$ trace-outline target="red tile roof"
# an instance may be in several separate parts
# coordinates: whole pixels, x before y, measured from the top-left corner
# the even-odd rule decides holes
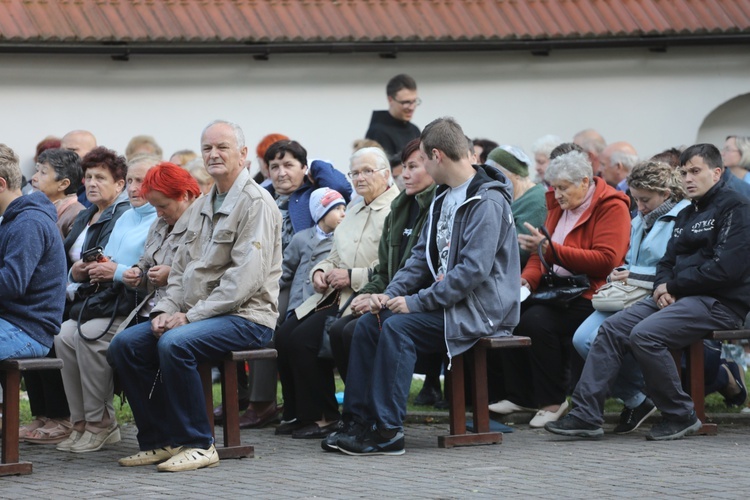
[[[229,47],[238,51],[279,50],[285,47],[294,51],[320,51],[393,50],[487,49],[582,46],[607,44],[646,45],[664,41],[671,43],[747,43],[750,38],[750,0],[1,0],[0,5],[0,51],[76,47],[82,50],[93,45],[127,44],[130,48],[151,47],[152,51],[170,52],[189,47],[197,51],[214,51]]]

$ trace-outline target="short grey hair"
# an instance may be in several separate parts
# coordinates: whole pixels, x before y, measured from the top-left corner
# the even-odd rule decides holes
[[[390,169],[390,163],[386,154],[381,148],[375,147],[365,147],[354,152],[351,156],[349,162],[350,166],[356,160],[364,156],[371,156],[375,159],[376,170],[382,171],[382,176],[387,178],[389,187],[393,182],[393,178],[389,175]]]
[[[209,123],[203,130],[200,137],[203,137],[208,129],[213,126],[219,124],[224,124],[230,126],[234,132],[238,146],[241,151],[245,146],[245,139],[244,134],[240,126],[237,124],[229,121],[217,119]]]
[[[20,160],[16,153],[8,146],[4,144],[0,144],[0,177],[5,179],[8,191],[15,191],[21,189],[22,175],[20,168]]]
[[[614,151],[610,157],[610,164],[613,165],[621,164],[625,169],[629,173],[639,162],[639,157],[636,155],[626,153],[623,151]]]
[[[583,179],[586,178],[593,182],[593,171],[592,166],[586,154],[576,151],[571,152],[561,155],[551,160],[546,172],[545,173],[545,180],[550,183],[561,181],[567,181],[577,185],[582,183]]]
[[[542,154],[549,159],[550,154],[556,147],[564,142],[561,138],[555,135],[549,134],[543,136],[539,138],[533,143],[532,148],[532,152],[534,155],[538,154]]]

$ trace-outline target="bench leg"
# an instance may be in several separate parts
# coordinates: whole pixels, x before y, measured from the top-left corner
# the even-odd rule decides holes
[[[473,419],[475,433],[466,433],[464,369],[463,355],[454,357],[452,361],[452,370],[448,373],[446,386],[450,389],[450,408],[449,412],[450,428],[450,436],[438,436],[438,446],[442,448],[479,444],[496,444],[502,442],[502,433],[496,432],[489,432],[489,417],[487,383],[486,349],[476,346],[473,350],[473,368],[471,376],[472,384]]]
[[[4,392],[4,408],[2,420],[2,429],[1,433],[2,449],[0,468],[0,476],[30,474],[32,473],[32,464],[28,462],[19,462],[19,414],[20,372],[16,370],[0,371],[0,379]]]
[[[239,423],[239,409],[237,375],[237,361],[224,361],[221,378],[222,396],[222,400],[224,412],[224,420],[223,431],[224,447],[217,448],[220,458],[231,458],[254,457],[254,447],[249,445],[243,446],[241,442]]]
[[[705,411],[705,383],[704,378],[705,374],[704,357],[704,345],[702,339],[690,345],[685,351],[687,371],[686,376],[689,392],[693,401],[696,414],[698,418],[703,423],[702,428],[696,433],[702,435],[716,435],[718,426],[714,423],[707,423]]]

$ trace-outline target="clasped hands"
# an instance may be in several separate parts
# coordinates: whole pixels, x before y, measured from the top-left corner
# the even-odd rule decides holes
[[[86,262],[79,260],[73,264],[71,271],[73,279],[77,282],[84,282],[88,280],[92,283],[96,283],[109,282],[113,281],[115,272],[117,268],[117,264],[112,261],[96,262],[98,261]]]
[[[317,270],[313,275],[313,287],[316,293],[324,293],[330,287],[336,290],[340,290],[350,286],[351,281],[350,280],[348,270],[344,269],[332,269],[326,273],[321,270]]]
[[[655,289],[652,296],[654,301],[660,309],[672,304],[677,300],[676,297],[669,293],[667,290],[666,284],[662,283]]]
[[[153,333],[156,338],[160,338],[165,333],[169,330],[189,323],[185,313],[177,312],[178,313],[170,314],[164,313],[157,316],[151,320],[151,328]]]

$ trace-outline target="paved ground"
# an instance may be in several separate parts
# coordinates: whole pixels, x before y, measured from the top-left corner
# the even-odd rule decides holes
[[[689,498],[747,498],[750,493],[750,428],[742,422],[722,424],[716,437],[696,436],[673,442],[649,443],[640,430],[629,436],[606,435],[603,439],[592,441],[562,438],[518,424],[514,433],[506,434],[501,445],[446,449],[438,449],[436,435],[448,433],[446,424],[412,423],[407,428],[407,453],[399,457],[353,457],[321,451],[318,441],[306,441],[274,436],[273,428],[243,431],[243,441],[256,445],[255,459],[225,460],[217,468],[183,473],[157,473],[154,467],[121,468],[115,459],[137,451],[134,426],[123,426],[123,441],[99,452],[81,455],[58,452],[51,447],[21,444],[21,457],[34,463],[34,473],[29,476],[0,477],[0,498],[155,498],[159,497],[226,498],[245,496],[252,498],[500,498],[533,497],[565,498],[658,497]]]

